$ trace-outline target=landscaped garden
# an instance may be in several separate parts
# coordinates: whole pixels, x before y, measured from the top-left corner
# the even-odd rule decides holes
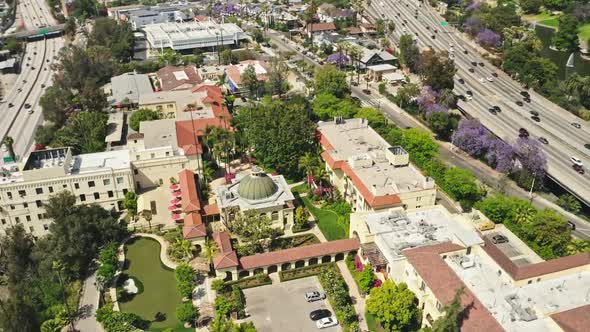
[[[298,235],[290,237],[286,237],[274,239],[270,247],[270,251],[274,251],[287,249],[291,248],[300,247],[320,243],[319,239],[313,234],[301,234],[303,235]]]
[[[161,331],[167,328],[172,328],[176,331],[191,331],[183,327],[185,325],[176,318],[176,308],[182,302],[181,295],[177,292],[174,271],[165,267],[160,260],[160,244],[153,239],[141,238],[135,238],[126,243],[126,260],[123,273],[135,281],[139,291],[136,295],[128,296],[126,300],[119,300],[120,310],[136,314],[144,319],[150,321],[149,331]],[[125,280],[120,280],[118,284],[122,284]]]
[[[320,229],[328,241],[343,239],[347,237],[347,229],[344,228],[344,225],[339,222],[339,214],[332,210],[324,208],[324,209],[315,206],[313,202],[307,197],[302,197],[301,199],[306,207],[314,217]],[[349,217],[343,215],[343,219]]]

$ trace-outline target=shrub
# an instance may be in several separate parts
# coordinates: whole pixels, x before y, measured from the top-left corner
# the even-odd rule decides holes
[[[176,309],[176,316],[179,321],[184,322],[194,322],[195,320],[198,316],[198,308],[194,307],[192,303],[191,302],[187,302],[179,305]]]
[[[573,195],[569,194],[562,194],[557,201],[557,204],[564,209],[573,213],[578,213],[581,209],[581,204]]]
[[[180,294],[184,297],[189,298],[191,297],[194,286],[194,274],[195,272],[192,267],[185,263],[178,265],[175,271],[175,276],[177,283],[177,289]]]

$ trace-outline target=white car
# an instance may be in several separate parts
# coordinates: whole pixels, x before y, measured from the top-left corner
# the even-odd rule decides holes
[[[317,291],[312,291],[314,292],[308,292],[305,294],[305,298],[307,302],[313,302],[325,299],[326,297],[325,293]]]
[[[485,83],[485,81],[483,77],[480,77],[479,80],[480,83]]]
[[[473,98],[472,95],[467,94],[466,96],[465,94],[466,99],[470,101],[474,99]]]
[[[494,81],[493,77],[489,76],[485,78],[487,79],[486,80],[490,82],[493,82]]]
[[[573,157],[570,157],[571,162],[575,165],[582,167],[583,166],[583,162],[579,159],[575,157],[571,156]]]
[[[338,322],[336,318],[332,317],[327,317],[317,321],[316,324],[317,328],[320,329],[326,328],[338,325]]]

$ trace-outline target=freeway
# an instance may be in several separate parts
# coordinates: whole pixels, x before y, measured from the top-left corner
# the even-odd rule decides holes
[[[531,102],[519,107],[515,101],[522,101],[520,84],[493,66],[477,53],[478,48],[471,41],[463,40],[458,32],[449,26],[441,26],[442,18],[426,5],[413,1],[404,0],[395,2],[389,1],[373,2],[367,12],[374,18],[390,18],[397,24],[393,37],[397,42],[402,34],[410,34],[416,36],[418,46],[424,49],[429,48],[448,51],[453,50],[455,64],[458,70],[455,81],[455,92],[464,95],[469,89],[473,94],[473,101],[459,101],[459,107],[469,115],[478,119],[497,136],[508,142],[514,142],[518,135],[519,128],[526,128],[531,135],[531,139],[545,138],[549,144],[543,146],[547,156],[549,176],[585,203],[590,206],[590,173],[581,175],[572,169],[571,156],[575,157],[590,166],[590,151],[583,146],[590,142],[590,126],[574,115],[559,107],[530,90]],[[541,121],[537,123],[531,119],[531,111],[538,111]],[[499,106],[503,111],[495,115],[487,111],[494,106]],[[581,128],[575,128],[571,123],[581,123]],[[464,84],[458,82],[460,78],[464,80]],[[498,77],[493,77],[491,73],[496,73]],[[469,68],[473,68],[474,72],[470,73]],[[488,78],[494,80],[489,83]]]
[[[24,54],[22,69],[14,84],[0,105],[0,113],[2,117],[0,124],[0,139],[10,135],[14,140],[13,148],[17,156],[25,156],[32,148],[35,130],[44,121],[38,102],[45,88],[51,84],[53,71],[50,66],[54,62],[54,57],[63,45],[63,38],[55,38],[27,43]],[[21,16],[24,21],[24,25],[29,29],[35,29],[45,26],[50,26],[56,23],[43,0],[26,0],[19,3]],[[3,157],[7,155],[5,146],[1,153]]]

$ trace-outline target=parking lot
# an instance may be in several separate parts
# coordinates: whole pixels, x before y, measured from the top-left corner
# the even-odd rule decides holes
[[[316,290],[323,291],[316,277],[309,277],[266,286],[247,289],[243,290],[246,301],[246,309],[258,331],[263,332],[279,331],[284,332],[300,332],[317,330],[316,323],[309,318],[309,313],[314,310],[319,309],[327,309],[331,311],[334,318],[334,313],[327,299],[309,303],[305,299],[305,293]],[[328,332],[341,331],[340,325],[320,330]]]
[[[536,263],[543,261],[536,253],[526,246],[526,244],[512,233],[501,225],[497,225],[494,230],[483,232],[484,235],[491,240],[493,236],[500,234],[506,237],[509,241],[505,243],[499,243],[495,245],[518,266],[523,266]]]

